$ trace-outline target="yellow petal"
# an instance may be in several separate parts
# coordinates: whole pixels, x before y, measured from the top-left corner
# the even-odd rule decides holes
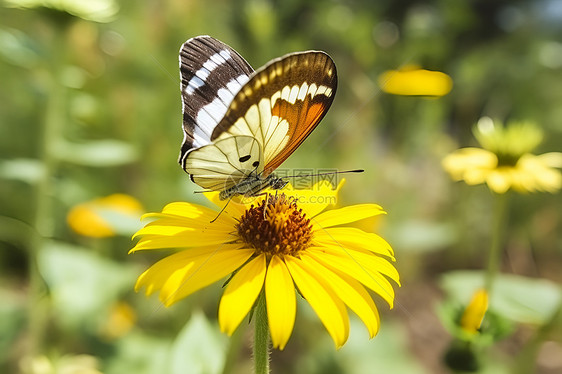
[[[80,235],[99,238],[113,236],[115,235],[115,229],[103,214],[109,214],[116,217],[122,217],[125,219],[137,219],[142,214],[143,208],[139,201],[131,196],[123,194],[115,194],[79,204],[73,207],[69,212],[67,216],[67,222],[71,229]]]
[[[525,186],[529,191],[531,188],[554,193],[562,188],[562,173],[554,167],[562,167],[562,154],[560,153],[553,152],[537,156],[527,154],[521,157],[517,163],[517,167],[523,175],[527,175],[529,179],[532,179],[532,186],[529,186],[530,182]]]
[[[199,231],[187,231],[172,236],[154,235],[144,236],[128,253],[132,253],[140,250],[172,248],[186,248],[200,246],[215,245],[215,247],[232,240],[232,237],[224,233],[214,233],[216,234],[202,233]]]
[[[240,249],[240,244],[224,244],[220,247],[214,246],[185,250],[174,254],[159,261],[143,273],[138,279],[135,288],[138,292],[141,287],[146,286],[148,294],[160,289],[160,299],[164,305],[168,306],[196,291],[224,277],[238,268],[255,252],[249,249]]]
[[[277,256],[273,256],[269,264],[265,284],[266,299],[268,318],[273,347],[283,350],[292,333],[294,325],[296,313],[296,305],[295,290],[292,278],[284,262]]]
[[[333,245],[327,245],[322,248],[326,254],[330,254],[355,261],[371,271],[380,273],[388,277],[399,284],[399,274],[393,264],[386,259],[368,252],[355,250],[355,249],[343,247],[338,244]]]
[[[196,219],[188,218],[168,213],[152,213],[149,217],[158,218],[154,221],[149,223],[132,237],[142,237],[140,241],[131,249],[130,253],[140,250],[167,248],[185,248],[198,246],[215,245],[219,245],[225,242],[231,241],[235,238],[231,235],[235,228],[235,221],[230,221],[218,220],[213,223],[209,223],[205,218],[203,221]],[[184,214],[186,209],[181,209]],[[178,203],[174,203],[177,208]]]
[[[235,274],[229,282],[220,301],[218,316],[220,326],[222,331],[229,335],[233,333],[250,310],[262,289],[263,288],[266,269],[265,255],[262,254],[246,264]]]
[[[512,183],[512,179],[511,174],[508,168],[504,167],[503,168],[499,168],[491,172],[487,176],[486,181],[490,189],[498,194],[502,194],[506,192],[511,187]]]
[[[358,205],[349,206],[338,209],[334,209],[320,214],[312,219],[313,224],[318,227],[315,229],[326,228],[332,226],[340,225],[361,220],[382,214],[386,214],[378,204],[360,204]]]
[[[328,268],[341,272],[358,281],[368,288],[380,295],[389,305],[392,309],[394,300],[394,291],[390,283],[377,269],[373,269],[361,263],[351,256],[342,256],[327,252],[325,248],[316,248],[310,247],[306,251],[310,256]]]
[[[316,313],[329,333],[338,349],[347,341],[349,334],[349,321],[346,308],[343,303],[332,290],[330,285],[314,276],[315,272],[310,264],[306,264],[302,261],[292,256],[285,256],[285,262],[294,281],[303,296]]]
[[[562,168],[562,153],[558,152],[551,152],[540,155],[534,157],[540,162],[546,166],[554,168]]]
[[[497,167],[498,160],[496,155],[489,151],[479,148],[472,148],[462,148],[446,156],[442,161],[442,166],[451,176],[454,180],[471,179],[466,183],[473,184],[478,184],[484,182],[486,173]]]
[[[381,237],[373,233],[368,233],[356,228],[346,227],[334,227],[323,230],[319,230],[314,233],[314,240],[315,246],[334,245],[340,246],[357,250],[364,250],[390,257],[394,262],[394,253],[389,243]]]
[[[235,222],[233,218],[227,214],[222,214],[218,216],[219,212],[215,210],[210,209],[206,207],[198,205],[185,202],[174,202],[165,206],[161,213],[165,214],[174,215],[187,218],[197,219],[209,223],[216,218],[219,217],[218,220],[224,220],[232,222]]]
[[[220,216],[224,215],[236,218],[240,217],[244,213],[251,203],[257,204],[256,199],[262,199],[265,197],[254,198],[249,204],[245,204],[245,200],[238,197],[234,197],[229,200],[219,200],[219,192],[214,191],[204,193],[205,197],[223,211]]]
[[[326,268],[305,253],[300,256],[304,263],[311,265],[310,269],[323,269],[316,272],[315,276],[324,280],[323,284],[329,284],[338,297],[363,321],[369,332],[370,339],[377,334],[380,324],[380,319],[378,311],[373,300],[365,288],[358,282],[342,273],[336,273]]]
[[[488,307],[488,294],[485,290],[481,289],[475,292],[470,303],[465,310],[461,318],[460,324],[462,329],[471,334],[476,334],[481,325]]]
[[[345,184],[345,179],[342,179],[336,188],[334,189],[331,183],[327,181],[322,181],[314,185],[312,189],[305,189],[299,190],[289,185],[282,191],[288,196],[294,198],[299,208],[305,213],[308,218],[312,218],[321,212],[329,206],[337,204],[337,196],[341,187]]]

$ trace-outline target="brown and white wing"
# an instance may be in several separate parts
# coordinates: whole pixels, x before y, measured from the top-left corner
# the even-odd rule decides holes
[[[209,36],[200,36],[187,40],[181,47],[179,57],[180,68],[184,139],[181,148],[179,162],[185,170],[185,159],[189,150],[211,143],[211,135],[218,124],[223,118],[232,100],[241,88],[248,80],[253,71],[252,67],[232,48],[216,39]]]
[[[215,141],[233,136],[250,135],[257,139],[263,149],[265,165],[259,165],[264,171],[264,176],[269,174],[291,155],[294,151],[314,129],[325,115],[333,101],[337,86],[337,74],[335,64],[326,53],[318,51],[309,51],[289,54],[272,61],[252,74],[247,82],[233,98],[225,115],[213,130],[210,140]]]

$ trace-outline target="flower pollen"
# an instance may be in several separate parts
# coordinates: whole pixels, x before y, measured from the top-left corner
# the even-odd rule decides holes
[[[295,201],[284,194],[270,195],[256,206],[252,205],[241,217],[237,227],[238,236],[248,245],[256,250],[258,254],[264,253],[270,256],[275,255],[294,255],[310,246],[312,235],[312,228],[310,221],[298,206]]]

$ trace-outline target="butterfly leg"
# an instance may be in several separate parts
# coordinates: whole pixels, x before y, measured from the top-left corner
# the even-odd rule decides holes
[[[210,223],[214,223],[224,211],[234,196],[230,196],[226,203],[214,219],[210,221]]]

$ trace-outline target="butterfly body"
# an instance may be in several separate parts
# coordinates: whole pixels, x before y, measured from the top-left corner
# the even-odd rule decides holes
[[[321,120],[332,103],[337,84],[335,64],[325,52],[313,51],[292,53],[271,61],[256,71],[235,51],[224,43],[208,36],[200,36],[186,41],[180,51],[180,64],[184,139],[181,149],[179,162],[193,182],[208,190],[219,190],[221,199],[226,199],[236,195],[254,196],[267,188],[281,188],[287,183],[271,174],[304,140]]]
[[[258,195],[264,190],[268,188],[276,190],[283,188],[288,182],[278,177],[273,173],[264,178],[259,175],[248,177],[230,188],[223,190],[219,193],[219,200],[225,200],[235,196],[240,195],[246,197],[250,197]]]

